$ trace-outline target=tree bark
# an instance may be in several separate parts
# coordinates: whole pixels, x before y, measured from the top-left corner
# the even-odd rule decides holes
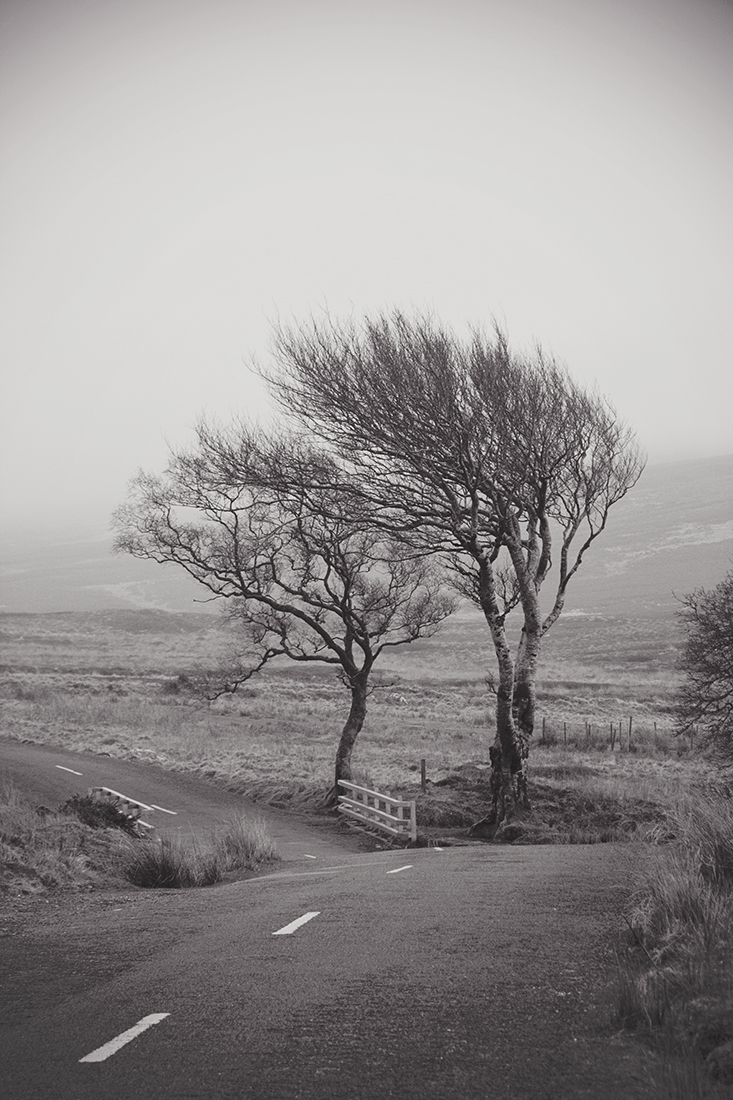
[[[351,704],[349,714],[341,734],[335,760],[334,784],[326,797],[324,805],[336,806],[339,794],[343,793],[338,784],[340,779],[352,781],[351,758],[355,742],[366,718],[369,669],[354,674],[348,678],[351,692]]]
[[[534,730],[536,710],[536,675],[539,659],[541,634],[539,628],[528,630],[526,624],[522,630],[516,658],[512,706],[519,763],[516,779],[518,801],[526,808],[530,806],[527,785],[527,768],[530,745]]]
[[[483,559],[479,564],[479,589],[481,606],[492,636],[498,664],[498,682],[496,694],[496,738],[489,751],[492,768],[490,784],[492,807],[487,817],[476,823],[470,830],[472,835],[491,836],[502,823],[514,815],[518,803],[517,774],[521,774],[522,762],[517,740],[517,733],[513,711],[515,669],[505,632],[504,617],[497,600],[492,565]]]

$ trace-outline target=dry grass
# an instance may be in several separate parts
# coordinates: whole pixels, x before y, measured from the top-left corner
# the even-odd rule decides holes
[[[335,749],[349,699],[334,674],[319,667],[288,664],[268,670],[236,696],[206,705],[190,692],[190,679],[198,666],[213,665],[230,640],[216,617],[144,611],[51,615],[0,615],[8,663],[0,674],[0,713],[6,734],[76,749],[150,761],[204,775],[254,797],[281,805],[314,805],[331,784]],[[532,752],[530,780],[549,839],[578,842],[627,836],[648,819],[646,804],[662,805],[707,780],[704,765],[690,763],[689,746],[677,743],[668,731],[669,693],[675,682],[667,628],[660,624],[571,620],[559,626],[545,652],[537,742]],[[458,784],[452,795],[439,785],[454,780],[466,763],[487,763],[494,705],[485,680],[492,660],[485,626],[471,612],[458,614],[437,638],[389,654],[374,676],[368,716],[352,761],[369,786],[416,795],[421,760],[425,758],[431,787],[418,803],[422,824],[446,828],[464,826],[484,813],[480,782]],[[610,724],[623,727],[622,752],[608,752]]]
[[[728,799],[715,798],[678,804],[673,816],[678,842],[649,861],[634,897],[628,918],[629,940],[619,957],[618,1022],[625,1028],[637,1031],[652,1041],[663,1057],[665,1097],[693,1100],[730,1095],[733,1084],[733,807]]]
[[[264,863],[272,862],[278,858],[277,849],[261,819],[251,819],[241,816],[233,819],[211,839],[199,842],[175,836],[161,840],[152,838],[128,844],[121,860],[124,876],[136,886],[158,888],[199,887],[213,885],[234,872],[256,870]]]
[[[208,705],[196,701],[186,690],[186,678],[198,665],[211,664],[228,643],[225,632],[209,616],[135,612],[0,617],[8,663],[0,678],[0,712],[6,733],[74,748],[145,759],[210,773],[243,789],[269,783],[275,775],[294,785],[329,785],[337,739],[347,708],[347,694],[332,673],[289,665],[269,671],[236,697]],[[457,617],[438,638],[389,655],[374,676],[368,716],[355,750],[355,763],[379,785],[409,786],[425,757],[430,778],[437,781],[468,760],[487,761],[493,703],[485,681],[492,664],[486,628],[471,614]],[[645,649],[637,666],[630,659],[628,624],[571,624],[547,649],[540,695],[540,722],[544,718],[546,740],[601,760],[608,746],[610,722],[625,727],[624,750],[628,748],[628,718],[633,718],[632,747],[642,756],[663,760],[683,747],[671,741],[667,709],[674,676],[670,663],[652,667]],[[662,628],[651,625],[645,646],[664,639]]]
[[[135,885],[172,887],[209,885],[241,871],[252,871],[278,858],[276,848],[261,818],[234,817],[211,838],[202,841],[174,839],[139,839],[129,834],[124,818],[84,798],[69,800],[58,812],[36,807],[11,783],[5,780],[0,787],[0,891],[9,894],[33,894],[56,888],[92,888],[128,881]]]
[[[115,852],[121,846],[120,833],[117,837],[109,830],[101,830],[83,823],[76,817],[35,807],[7,780],[0,785],[0,891],[7,893],[37,893],[51,888],[68,887],[84,887],[113,880]]]

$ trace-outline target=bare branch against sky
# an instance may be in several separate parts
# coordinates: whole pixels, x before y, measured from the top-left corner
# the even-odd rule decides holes
[[[137,468],[163,465],[168,445],[185,444],[199,415],[266,414],[266,397],[243,362],[266,353],[272,319],[396,307],[430,309],[455,328],[496,317],[520,350],[540,340],[585,384],[596,382],[636,430],[652,462],[733,452],[733,370],[729,324],[733,287],[733,65],[733,4],[720,0],[124,0],[6,0],[0,7],[2,142],[0,283],[3,390],[0,420],[0,513],[8,526],[46,517],[99,523],[101,530]]]

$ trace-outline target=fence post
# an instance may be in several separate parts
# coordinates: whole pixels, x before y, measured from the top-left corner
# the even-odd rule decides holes
[[[421,789],[424,794],[426,791],[426,759],[422,757],[421,762]]]
[[[628,749],[629,753],[631,752],[632,736],[632,729],[633,715],[629,715],[628,738]]]

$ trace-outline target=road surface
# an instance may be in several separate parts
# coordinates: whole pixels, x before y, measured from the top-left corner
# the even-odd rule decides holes
[[[632,859],[630,847],[494,847],[358,852],[281,814],[279,818],[286,858],[273,873],[201,891],[118,891],[33,902],[33,920],[10,922],[3,942],[0,1095],[18,1100],[189,1100],[327,1100],[338,1097],[365,1100],[638,1100],[651,1094],[642,1050],[611,1032],[611,937],[618,933]],[[103,757],[108,786],[165,807],[181,777]],[[85,783],[98,759],[1,742],[0,759],[17,778],[30,759],[10,761],[7,748],[29,749],[37,768],[76,767]],[[234,796],[187,779],[191,821],[216,819]],[[126,790],[137,773],[152,786]],[[58,777],[34,780],[54,792]]]

